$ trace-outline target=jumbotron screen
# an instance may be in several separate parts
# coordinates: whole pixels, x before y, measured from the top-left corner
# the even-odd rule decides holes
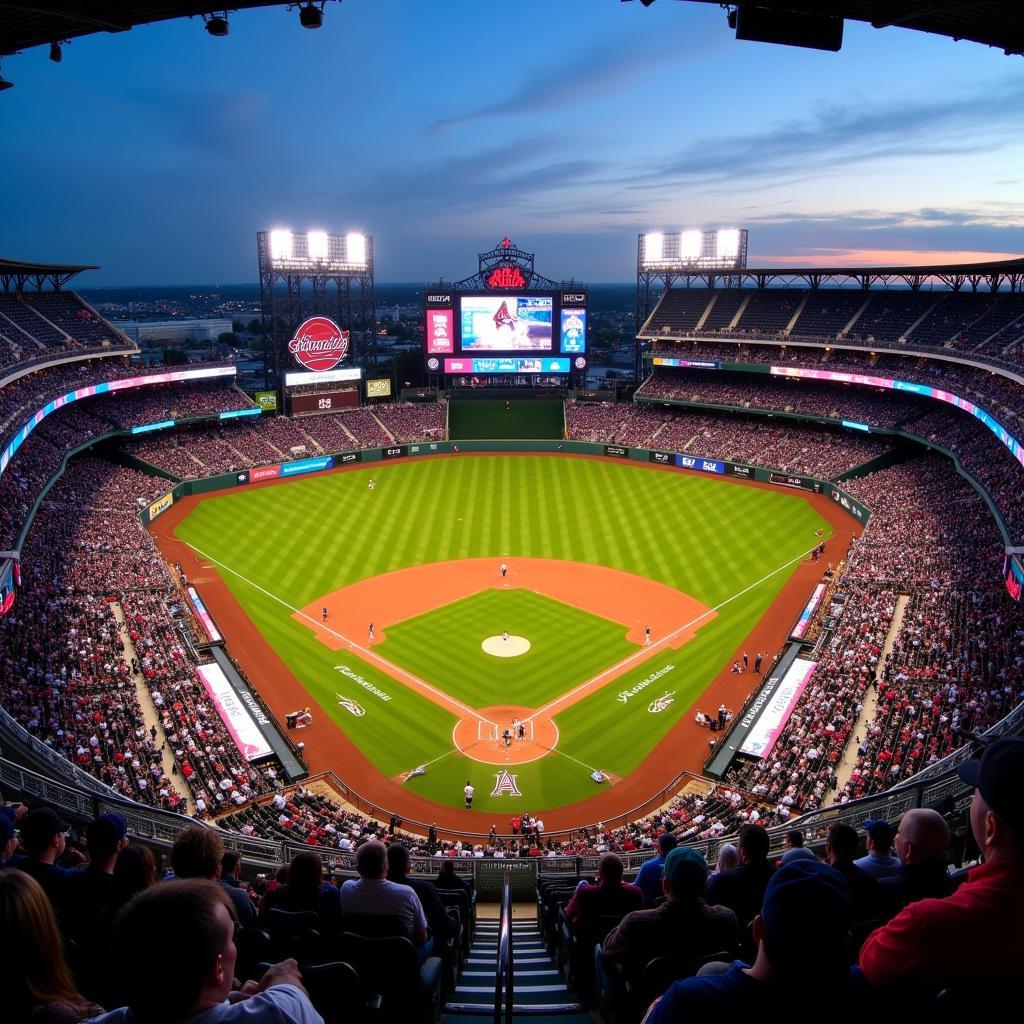
[[[427,292],[425,316],[425,353],[428,371],[455,373],[565,373],[585,367],[587,320],[587,292],[563,291],[528,293],[489,292],[485,293]]]

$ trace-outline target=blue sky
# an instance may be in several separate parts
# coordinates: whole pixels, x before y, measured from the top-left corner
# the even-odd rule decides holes
[[[650,8],[608,0],[438,0],[347,0],[329,4],[321,31],[305,31],[284,7],[234,13],[228,39],[211,39],[195,19],[76,39],[54,66],[43,47],[4,60],[3,72],[17,87],[0,94],[0,173],[4,186],[0,256],[99,263],[103,269],[80,279],[83,286],[255,281],[255,231],[266,226],[364,231],[374,236],[378,281],[463,277],[475,270],[475,255],[507,234],[537,255],[538,272],[598,282],[632,280],[638,231],[742,225],[750,230],[750,264],[905,262],[1024,254],[1024,60],[973,44],[848,22],[843,52],[830,54],[735,41],[716,5],[657,2]]]

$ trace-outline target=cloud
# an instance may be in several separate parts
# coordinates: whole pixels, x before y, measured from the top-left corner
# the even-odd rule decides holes
[[[1020,110],[1024,102],[1024,83],[1015,81],[951,99],[943,98],[866,106],[863,102],[846,105],[831,103],[819,105],[808,115],[786,120],[757,132],[693,140],[684,155],[666,160],[649,172],[639,174],[634,187],[656,187],[679,182],[716,182],[770,178],[782,175],[806,177],[811,172],[846,170],[856,166],[899,157],[935,157],[987,152],[1017,142]]]
[[[437,121],[431,126],[436,132],[486,118],[529,115],[566,109],[621,90],[635,80],[667,64],[674,64],[708,54],[716,45],[711,37],[692,31],[683,42],[664,36],[654,40],[648,36],[625,40],[621,38],[603,40],[587,50],[579,52],[555,68],[529,79],[507,97]]]

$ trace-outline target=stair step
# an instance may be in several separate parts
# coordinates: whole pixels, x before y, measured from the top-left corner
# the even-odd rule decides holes
[[[514,971],[516,980],[526,977],[552,977],[550,976],[560,977],[560,973],[556,968],[552,967],[547,969],[519,970]],[[472,978],[485,977],[493,979],[495,974],[494,970],[488,971],[462,971],[461,978]]]
[[[529,964],[551,964],[551,958],[546,956],[515,958],[514,962],[515,966]],[[475,957],[471,955],[466,961],[467,964],[477,964],[494,966],[495,960],[481,957]]]
[[[537,985],[522,985],[516,984],[515,989],[516,996],[527,996],[538,993],[560,992],[568,995],[567,987],[563,984]],[[458,985],[455,990],[455,994],[494,993],[494,985],[482,986],[474,986]]]
[[[517,1003],[513,1003],[513,1013],[528,1015],[536,1021],[536,1015],[550,1014],[558,1020],[558,1024],[593,1024],[593,1019],[589,1014],[581,1013],[580,1004],[573,1002],[559,1002],[528,1004]],[[474,1002],[472,1003],[451,1003],[445,1008],[446,1013],[460,1015],[465,1014],[474,1014],[487,1015],[482,1018],[488,1022],[493,1020],[493,1003]],[[459,1016],[460,1023],[468,1024],[467,1018]]]

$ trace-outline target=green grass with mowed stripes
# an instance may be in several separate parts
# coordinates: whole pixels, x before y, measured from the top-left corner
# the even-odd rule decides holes
[[[462,806],[462,786],[469,777],[478,789],[474,807],[497,813],[560,806],[594,794],[588,771],[596,767],[621,777],[628,775],[704,690],[774,600],[798,560],[815,542],[815,530],[831,528],[800,495],[741,486],[709,477],[604,460],[522,455],[422,459],[293,480],[278,485],[203,499],[175,533],[217,564],[221,576],[251,618],[326,715],[333,719],[388,777],[428,764],[426,773],[406,783],[408,788],[447,805]],[[489,797],[496,768],[467,759],[452,746],[454,716],[347,650],[331,652],[291,612],[352,582],[410,566],[461,558],[547,557],[595,563],[649,577],[690,594],[719,613],[682,649],[658,654],[556,716],[560,737],[556,752],[516,769],[523,798]],[[616,662],[632,649],[622,628],[588,615],[586,627],[535,632],[546,653],[543,681],[524,668],[499,668],[470,641],[466,623],[496,615],[530,617],[565,607],[543,598],[503,610],[485,594],[451,606],[390,627],[379,652],[476,708],[500,702],[531,705],[544,694],[556,695]],[[498,684],[484,696],[480,689],[481,657]],[[355,698],[367,713],[357,718],[337,703],[340,697]],[[665,673],[635,696],[619,696],[662,669]],[[652,700],[665,694],[672,702],[659,713],[649,711]]]

